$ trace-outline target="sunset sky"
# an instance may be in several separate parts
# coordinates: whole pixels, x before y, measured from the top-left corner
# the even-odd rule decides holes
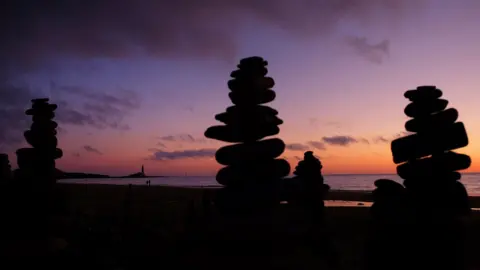
[[[61,170],[123,175],[137,172],[143,163],[148,175],[214,175],[219,167],[213,157],[215,150],[225,144],[207,139],[202,135],[207,127],[218,124],[213,116],[231,106],[226,82],[241,58],[257,55],[269,61],[269,75],[276,81],[277,100],[267,105],[278,110],[280,118],[284,120],[279,137],[284,140],[288,148],[283,155],[294,167],[305,150],[311,149],[321,158],[325,173],[390,173],[395,171],[390,150],[390,140],[403,135],[406,118],[403,111],[408,102],[403,93],[420,85],[435,85],[442,89],[450,107],[458,109],[461,121],[465,123],[470,140],[469,146],[457,151],[469,154],[474,162],[469,171],[480,171],[480,1],[470,0],[201,0],[156,1],[152,0],[118,0],[52,1],[26,1],[8,0],[7,8],[0,11],[0,63],[0,150],[9,153],[11,165],[16,168],[15,150],[26,145],[22,136],[31,121],[22,112],[30,106],[30,98],[46,96],[59,105],[56,121],[60,124],[59,145],[65,156],[56,162]]]

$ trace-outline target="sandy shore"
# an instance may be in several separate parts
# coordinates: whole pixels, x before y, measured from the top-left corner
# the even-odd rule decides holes
[[[73,201],[84,201],[86,196],[91,196],[99,199],[108,197],[111,203],[118,203],[124,199],[125,194],[129,192],[136,198],[141,198],[141,200],[146,200],[150,202],[157,200],[161,201],[200,200],[203,195],[212,196],[217,188],[185,187],[159,186],[161,185],[150,186],[140,185],[134,185],[130,186],[120,185],[88,184],[89,185],[77,184],[60,184],[63,190],[68,193]],[[328,194],[326,200],[336,202],[328,202],[327,206],[370,206],[372,201],[371,191],[357,191],[331,190]],[[480,196],[470,196],[471,208],[480,208]],[[348,202],[343,204],[340,202]]]

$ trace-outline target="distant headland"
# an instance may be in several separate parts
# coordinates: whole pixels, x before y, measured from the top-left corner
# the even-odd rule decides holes
[[[147,178],[165,177],[163,176],[147,176],[144,171],[144,167],[142,164],[141,171],[136,173],[124,176],[112,176],[100,174],[85,173],[79,172],[65,172],[58,169],[56,169],[56,178],[59,179],[75,179],[96,178]]]

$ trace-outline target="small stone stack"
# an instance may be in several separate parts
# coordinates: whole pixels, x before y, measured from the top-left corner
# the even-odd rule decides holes
[[[32,99],[32,108],[26,111],[26,115],[32,115],[32,122],[31,129],[24,132],[24,136],[26,140],[33,148],[22,148],[17,150],[17,160],[19,168],[19,173],[22,180],[40,184],[47,184],[55,183],[55,160],[62,157],[62,150],[56,147],[58,142],[56,137],[57,131],[56,132],[57,123],[51,120],[55,117],[56,104],[48,104],[49,99],[46,98],[42,99]]]
[[[226,124],[221,126],[212,126],[206,130],[205,136],[209,138],[236,144],[220,148],[216,153],[216,161],[223,165],[228,165],[218,172],[216,177],[217,182],[227,187],[244,188],[248,189],[253,186],[270,185],[274,181],[288,175],[290,168],[289,163],[283,159],[275,159],[285,151],[285,145],[283,141],[277,138],[261,140],[265,137],[279,134],[279,125],[284,122],[277,117],[278,112],[270,107],[260,105],[274,100],[275,92],[271,89],[274,85],[274,79],[265,76],[268,72],[266,68],[267,62],[260,57],[250,57],[241,60],[238,69],[230,73],[233,79],[228,82],[228,86],[231,91],[228,96],[235,105],[227,108],[225,112],[215,116],[216,120]]]
[[[8,155],[3,153],[1,154],[0,155],[0,183],[4,183],[10,181],[12,177],[12,173],[11,168],[9,161]]]
[[[463,122],[455,122],[459,114],[455,108],[446,109],[448,101],[440,98],[443,92],[434,86],[421,86],[414,90],[407,91],[404,96],[412,102],[405,109],[405,114],[413,119],[406,122],[405,127],[407,131],[417,133],[412,135],[394,140],[391,146],[395,164],[406,162],[397,167],[397,174],[405,180],[404,184],[416,209],[423,213],[424,211],[431,212],[435,210],[442,215],[449,214],[456,215],[470,212],[467,193],[462,183],[458,182],[462,175],[456,171],[468,168],[472,162],[468,155],[460,154],[449,151],[468,145],[468,139]]]
[[[296,167],[294,173],[297,179],[302,181],[305,187],[311,192],[317,193],[314,196],[322,200],[326,194],[330,187],[326,184],[324,184],[324,180],[321,171],[323,167],[319,159],[314,156],[312,151],[308,151],[304,153],[304,160],[300,161]]]

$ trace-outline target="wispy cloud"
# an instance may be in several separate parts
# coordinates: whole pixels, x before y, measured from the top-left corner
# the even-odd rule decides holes
[[[354,52],[363,58],[373,63],[378,64],[382,64],[385,60],[385,58],[389,56],[390,48],[390,40],[384,40],[377,43],[370,43],[366,37],[348,37],[346,40],[347,44],[352,48],[353,48]]]
[[[308,142],[307,143],[307,144],[318,150],[325,150],[326,148],[325,144],[323,142],[317,141],[310,141]]]
[[[215,156],[216,149],[193,149],[189,150],[171,151],[165,151],[159,150],[157,149],[150,157],[149,159],[154,160],[173,160],[189,158],[211,158]]]
[[[323,137],[322,139],[324,143],[331,145],[344,146],[348,146],[355,143],[357,143],[360,141],[355,138],[351,136],[341,135],[339,135],[337,136]]]
[[[103,155],[103,153],[97,149],[91,146],[87,145],[85,145],[84,148],[84,150],[88,152],[93,153],[100,155]]]
[[[308,145],[303,144],[299,143],[288,143],[290,144],[286,144],[286,149],[292,151],[308,151],[310,149]]]
[[[169,135],[157,137],[159,140],[167,142],[173,142],[192,143],[204,143],[209,142],[204,138],[197,138],[190,134],[179,134],[175,135]]]

